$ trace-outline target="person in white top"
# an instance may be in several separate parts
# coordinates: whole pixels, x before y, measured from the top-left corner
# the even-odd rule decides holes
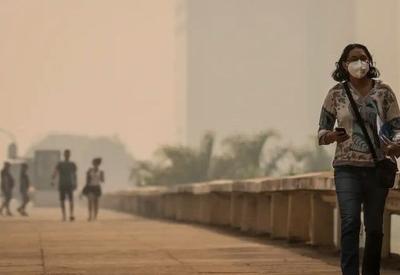
[[[92,162],[93,166],[87,171],[86,178],[86,184],[83,190],[82,189],[82,194],[88,198],[88,208],[89,214],[88,221],[92,221],[97,219],[98,212],[99,206],[99,199],[102,193],[101,186],[104,182],[104,172],[99,168],[101,164],[102,160],[101,158],[95,158]]]

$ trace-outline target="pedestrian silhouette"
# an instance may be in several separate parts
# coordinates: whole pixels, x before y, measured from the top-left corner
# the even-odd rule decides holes
[[[30,180],[27,172],[28,170],[28,165],[24,162],[21,167],[20,182],[20,191],[22,202],[21,206],[16,210],[23,216],[28,216],[27,212],[26,211],[26,206],[29,202],[30,200],[28,192],[30,187]]]
[[[9,162],[5,162],[3,168],[1,172],[1,189],[3,196],[3,202],[0,208],[0,214],[3,215],[3,211],[5,208],[7,216],[12,216],[12,214],[10,210],[10,204],[12,197],[12,191],[14,187],[14,180],[10,172],[10,169],[11,165]]]
[[[69,217],[70,221],[75,221],[74,212],[74,200],[73,193],[77,186],[77,167],[75,163],[70,161],[71,154],[69,149],[64,151],[64,161],[59,162],[55,168],[52,178],[51,184],[54,186],[55,185],[54,180],[58,174],[58,188],[59,192],[60,202],[62,213],[62,220],[66,222],[66,217],[65,200],[68,199],[70,207],[70,213]]]
[[[102,158],[95,158],[92,162],[93,166],[87,171],[86,176],[86,184],[81,193],[88,198],[88,210],[89,212],[88,221],[96,220],[97,218],[99,207],[99,199],[102,193],[101,184],[104,183],[104,172],[98,168],[101,166]]]

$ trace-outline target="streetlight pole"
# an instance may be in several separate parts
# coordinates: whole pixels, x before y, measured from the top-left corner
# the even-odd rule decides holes
[[[6,136],[11,140],[11,142],[8,147],[8,158],[11,159],[17,159],[18,157],[18,151],[16,139],[15,135],[8,131],[4,129],[0,128],[0,133],[1,133]]]

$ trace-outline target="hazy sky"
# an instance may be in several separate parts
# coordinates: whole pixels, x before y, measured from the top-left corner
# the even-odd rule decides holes
[[[34,141],[38,140],[49,132],[61,132],[93,135],[118,135],[129,147],[136,157],[147,157],[160,144],[176,141],[176,104],[174,92],[174,1],[156,0],[83,0],[79,1],[61,0],[0,0],[0,7],[0,127],[7,129],[15,134],[22,152]],[[0,136],[0,160],[3,156],[8,140]]]
[[[292,143],[299,145],[310,142],[310,136],[315,142],[321,106],[328,90],[336,84],[330,76],[345,45],[356,42],[366,44],[372,53],[382,74],[381,79],[390,84],[397,93],[399,92],[400,55],[399,38],[399,0],[338,0],[332,1],[308,0],[186,0],[187,6],[186,40],[187,64],[182,70],[187,76],[187,86],[182,89],[187,92],[186,128],[189,144],[197,140],[208,129],[217,130],[219,137],[238,132],[247,133],[273,128],[279,131],[284,139],[279,140],[280,144]]]
[[[190,21],[199,23],[187,33],[196,36],[187,47],[185,38],[181,41],[175,37],[177,22],[175,0],[0,0],[0,128],[8,129],[16,135],[21,151],[50,132],[112,136],[117,135],[137,158],[148,158],[155,149],[162,144],[177,142],[184,132],[192,127],[195,134],[206,129],[221,131],[225,128],[229,130],[247,131],[274,127],[290,139],[297,140],[315,134],[321,103],[332,81],[328,78],[335,61],[345,43],[357,41],[368,44],[375,56],[383,76],[397,91],[400,87],[398,75],[400,70],[398,14],[400,7],[395,0],[378,1],[372,0],[335,1],[329,5],[318,0],[305,0],[300,3],[296,0],[250,1],[253,5],[244,0],[188,1],[197,5],[193,11],[199,15]],[[186,77],[177,65],[180,59],[193,65]],[[189,88],[196,88],[188,98],[192,105],[185,106],[185,91],[185,78]],[[0,161],[3,157],[8,140],[0,135]],[[338,13],[349,21],[338,25],[337,18]],[[245,99],[238,91],[251,91]],[[378,9],[381,20],[372,21]],[[300,123],[292,125],[293,112]],[[245,85],[249,79],[254,87],[250,89]],[[341,12],[342,6],[347,7],[348,15]],[[274,104],[264,99],[273,96]],[[285,105],[286,118],[280,113]],[[290,76],[291,82],[279,80]],[[190,111],[194,113],[194,119],[190,121]],[[280,92],[279,97],[274,91],[276,86]],[[247,22],[244,16],[242,12],[248,12]],[[261,36],[254,29],[258,25]]]

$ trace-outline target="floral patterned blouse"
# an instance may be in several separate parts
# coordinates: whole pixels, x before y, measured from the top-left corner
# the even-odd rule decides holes
[[[374,166],[373,159],[368,147],[366,140],[354,114],[349,99],[341,82],[330,89],[323,104],[320,117],[318,136],[320,145],[327,144],[324,139],[325,135],[329,132],[334,130],[335,123],[337,122],[337,127],[345,128],[350,138],[342,143],[337,144],[333,165],[335,167],[345,165],[368,167]],[[379,136],[384,135],[394,141],[400,141],[400,113],[398,103],[395,95],[391,88],[386,84],[379,80],[375,80],[373,87],[367,95],[362,97],[349,81],[349,87],[353,97],[358,107],[376,151],[379,159],[384,158],[381,142]]]

